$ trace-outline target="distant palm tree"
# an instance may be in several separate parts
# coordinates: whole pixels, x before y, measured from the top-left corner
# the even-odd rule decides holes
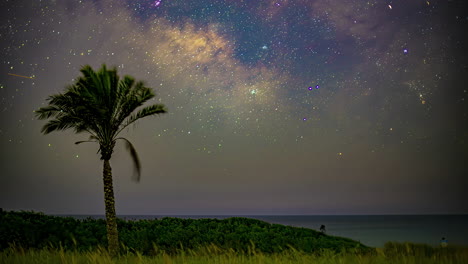
[[[89,140],[76,142],[75,144],[86,142],[95,142],[99,144],[99,151],[103,165],[103,175],[107,229],[108,247],[110,254],[114,256],[118,253],[119,246],[112,178],[110,160],[117,140],[123,140],[132,157],[137,173],[137,181],[139,181],[141,167],[136,150],[129,140],[118,136],[123,129],[143,117],[166,113],[165,105],[159,104],[149,105],[133,113],[136,109],[155,96],[151,88],[145,87],[144,82],[136,82],[130,75],[120,79],[115,68],[107,71],[105,63],[97,73],[88,65],[82,67],[81,72],[83,76],[78,78],[74,84],[66,87],[65,92],[50,96],[47,100],[49,105],[41,108],[35,112],[38,119],[51,119],[42,128],[41,132],[45,134],[55,131],[73,129],[77,133],[84,132],[90,135]]]

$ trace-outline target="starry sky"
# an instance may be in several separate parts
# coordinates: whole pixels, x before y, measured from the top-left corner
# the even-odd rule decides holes
[[[116,67],[121,76],[130,75],[152,87],[158,96],[151,103],[164,103],[169,110],[168,114],[143,119],[123,133],[136,147],[142,163],[141,183],[132,182],[133,164],[123,145],[117,145],[112,160],[117,214],[191,215],[372,214],[427,214],[468,213],[468,58],[467,47],[468,9],[464,1],[323,0],[140,0],[128,1],[92,0],[5,0],[0,3],[0,207],[9,210],[31,210],[54,214],[104,214],[102,164],[97,153],[98,145],[73,143],[88,138],[85,134],[75,134],[71,131],[42,135],[39,128],[46,123],[35,119],[34,110],[45,105],[47,96],[60,92],[80,75],[79,69],[87,63],[96,69],[103,64]]]

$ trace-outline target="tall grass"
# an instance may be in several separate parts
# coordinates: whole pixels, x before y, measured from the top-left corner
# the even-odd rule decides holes
[[[348,252],[339,253],[329,250],[321,250],[313,254],[300,251],[290,248],[280,253],[268,254],[263,253],[250,246],[249,252],[241,253],[230,250],[225,250],[213,245],[205,246],[198,249],[181,249],[175,254],[169,254],[163,251],[155,249],[156,256],[146,256],[140,253],[124,248],[123,253],[115,258],[111,258],[106,249],[99,247],[90,251],[66,250],[62,248],[28,249],[12,246],[0,252],[0,263],[16,264],[31,263],[89,264],[93,263],[112,264],[110,263],[127,264],[200,264],[204,263],[211,264],[274,264],[278,263],[305,264],[313,263],[322,264],[340,263],[361,264],[393,264],[397,263],[410,264],[457,264],[468,263],[468,248],[455,247],[441,248],[436,248],[425,245],[406,243],[387,243],[384,247],[368,253]]]

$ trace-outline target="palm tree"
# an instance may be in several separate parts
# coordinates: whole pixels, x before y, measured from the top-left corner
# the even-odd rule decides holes
[[[95,142],[99,144],[99,152],[103,161],[103,175],[108,247],[109,253],[114,257],[118,252],[119,246],[114,197],[110,160],[117,140],[122,140],[131,154],[137,173],[137,181],[140,180],[141,167],[136,150],[128,139],[118,136],[121,131],[139,119],[148,116],[165,113],[167,112],[163,104],[155,104],[144,107],[134,113],[136,109],[155,96],[151,88],[146,87],[143,82],[136,82],[132,76],[126,76],[122,79],[118,76],[116,68],[107,71],[105,63],[97,73],[87,64],[80,70],[83,76],[78,78],[74,84],[66,87],[65,92],[50,96],[47,100],[49,104],[35,112],[38,119],[50,119],[42,128],[41,132],[45,134],[55,131],[73,129],[77,133],[85,132],[89,134],[89,140],[76,142],[75,144],[86,142]]]

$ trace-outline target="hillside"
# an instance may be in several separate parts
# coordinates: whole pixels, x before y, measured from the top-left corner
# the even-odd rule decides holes
[[[137,251],[147,255],[151,255],[163,251],[169,253],[175,253],[180,249],[197,249],[212,245],[221,250],[231,250],[242,253],[247,253],[253,250],[264,253],[279,253],[290,248],[307,253],[328,249],[336,252],[352,250],[370,250],[366,246],[356,241],[345,238],[330,236],[311,229],[272,224],[255,219],[235,217],[222,220],[216,219],[184,219],[167,217],[161,219],[130,221],[118,219],[119,238],[127,250]],[[31,212],[8,212],[2,211],[0,215],[0,251],[13,244],[26,248],[35,248],[40,249],[46,247],[85,250],[107,245],[105,220],[91,218],[80,220],[70,217],[49,216],[41,213]]]

